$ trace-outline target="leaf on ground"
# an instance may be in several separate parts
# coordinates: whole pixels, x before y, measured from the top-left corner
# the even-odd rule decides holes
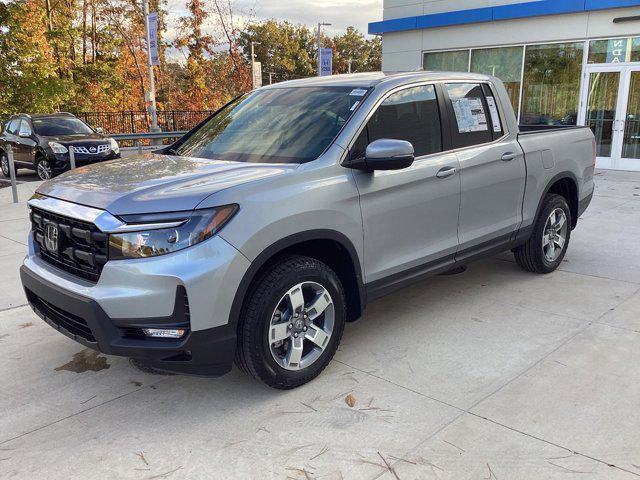
[[[345,398],[345,402],[349,407],[354,408],[357,402],[355,396],[351,394],[348,394]]]

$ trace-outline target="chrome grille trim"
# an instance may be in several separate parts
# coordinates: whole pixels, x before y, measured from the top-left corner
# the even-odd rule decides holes
[[[96,151],[90,151],[90,149],[94,147],[78,146],[72,146],[70,147],[75,153],[80,154],[92,155],[101,154],[110,151],[110,145],[105,144],[95,146]]]
[[[127,224],[106,211],[86,206],[73,203],[39,194],[35,194],[28,202],[29,206],[74,219],[94,224],[102,233],[122,233],[161,229],[178,227],[183,224],[185,220],[169,222],[142,224]]]

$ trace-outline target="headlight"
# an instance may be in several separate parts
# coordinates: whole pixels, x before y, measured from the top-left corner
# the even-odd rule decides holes
[[[53,153],[58,154],[64,154],[68,152],[68,149],[63,145],[59,143],[55,142],[48,142],[49,147],[52,149]]]
[[[238,205],[229,205],[211,209],[197,210],[181,224],[175,228],[149,229],[149,223],[145,221],[145,230],[137,232],[115,233],[109,234],[109,260],[115,260],[150,257],[162,255],[181,250],[204,241],[216,234],[235,214],[239,209]]]
[[[110,147],[112,151],[116,154],[118,154],[120,150],[119,147],[119,145],[115,139],[111,138],[109,139],[110,143]]]

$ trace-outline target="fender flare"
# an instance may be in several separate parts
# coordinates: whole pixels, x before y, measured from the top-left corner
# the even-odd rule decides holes
[[[542,208],[542,205],[545,198],[552,186],[559,181],[564,179],[568,179],[572,180],[576,187],[576,191],[578,192],[578,197],[575,201],[579,201],[579,190],[577,178],[573,173],[569,171],[565,171],[554,176],[547,184],[540,198],[536,212],[536,215],[534,219],[534,224]],[[574,223],[578,219],[573,219]]]
[[[366,303],[366,295],[362,276],[362,272],[360,260],[356,250],[351,241],[343,234],[335,230],[321,229],[316,229],[297,233],[281,239],[264,249],[251,263],[249,268],[245,273],[241,281],[234,297],[229,317],[229,325],[235,329],[238,324],[245,299],[250,287],[258,272],[273,258],[281,252],[293,246],[304,242],[316,240],[329,240],[334,241],[341,245],[348,253],[351,258],[356,274],[356,279],[358,286],[361,311],[364,311]]]

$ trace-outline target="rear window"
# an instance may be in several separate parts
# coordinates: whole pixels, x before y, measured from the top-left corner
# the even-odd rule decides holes
[[[486,143],[493,141],[492,126],[490,122],[488,105],[481,84],[455,83],[457,84],[447,84],[445,89],[448,96],[447,104],[450,112],[451,125],[454,148],[461,148]]]

